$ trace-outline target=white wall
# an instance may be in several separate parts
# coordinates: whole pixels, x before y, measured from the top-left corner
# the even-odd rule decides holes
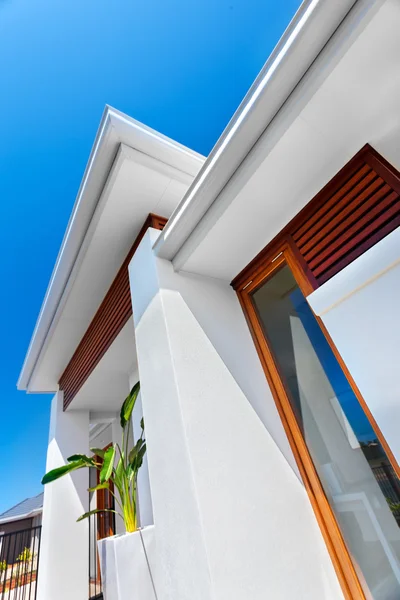
[[[340,353],[351,373],[376,421],[398,461],[400,461],[400,438],[399,434],[400,414],[399,387],[400,343],[400,229],[397,229],[369,250],[308,297],[308,301],[316,314],[320,315]]]
[[[131,288],[140,377],[141,381],[157,546],[161,565],[161,600],[260,600],[268,596],[277,600],[293,597],[310,600],[342,599],[341,591],[306,492],[289,462],[293,462],[275,415],[275,408],[234,292],[226,284],[213,280],[175,274],[169,261],[155,258],[151,249],[156,233],[150,230],[145,236],[130,265]],[[277,442],[272,438],[265,424],[272,430]],[[286,459],[277,443],[286,451]]]
[[[46,485],[44,489],[44,499],[39,574],[38,579],[38,600],[87,600],[88,588],[88,525],[87,520],[77,523],[76,519],[88,510],[88,469],[82,469],[57,481]],[[87,411],[73,411],[63,412],[63,395],[60,391],[54,397],[52,402],[48,451],[47,456],[46,471],[66,464],[69,456],[76,453],[89,453],[89,416]]]

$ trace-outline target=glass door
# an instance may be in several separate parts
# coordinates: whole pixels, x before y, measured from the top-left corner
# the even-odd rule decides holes
[[[311,309],[287,259],[287,253],[283,252],[265,271],[249,282],[239,294],[252,329],[258,349],[302,472],[311,489],[315,508],[329,539],[350,598],[365,598],[373,600],[400,600],[400,486],[399,481],[384,449],[321,327]]]

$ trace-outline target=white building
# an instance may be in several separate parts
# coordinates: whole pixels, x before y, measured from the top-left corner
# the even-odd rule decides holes
[[[141,378],[141,404],[135,409],[134,428],[144,413],[148,453],[139,481],[141,527],[154,524],[153,575],[158,600],[337,600],[341,599],[396,600],[400,599],[399,393],[398,388],[400,320],[400,0],[306,0],[207,159],[112,109],[105,111],[18,383],[20,390],[53,393],[47,468],[62,465],[69,455],[118,440],[117,412],[131,385]],[[74,521],[89,505],[87,472],[80,471],[45,488],[38,600],[88,600],[88,580],[96,580],[93,553],[89,562],[89,523]],[[103,527],[102,535],[118,531],[119,523]]]

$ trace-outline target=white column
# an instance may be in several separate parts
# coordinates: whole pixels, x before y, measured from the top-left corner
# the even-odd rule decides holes
[[[88,600],[88,551],[89,545],[87,520],[77,523],[77,518],[88,510],[88,469],[82,469],[55,482],[46,485],[44,489],[44,499],[38,587],[38,600]],[[73,411],[63,412],[63,395],[60,391],[52,399],[49,442],[47,457],[46,471],[66,464],[69,456],[78,453],[89,453],[89,413],[85,411]]]
[[[279,600],[295,597],[310,600],[342,599],[342,594],[304,487],[246,397],[210,338],[222,347],[221,340],[229,340],[230,352],[237,346],[236,361],[242,360],[241,338],[233,336],[230,324],[224,320],[236,298],[228,284],[198,278],[189,280],[174,272],[170,262],[155,257],[152,250],[156,233],[151,229],[144,237],[130,265],[130,280],[148,452],[148,458],[160,576],[157,586],[160,600],[264,600],[267,596]],[[214,295],[226,299],[226,306],[220,301],[214,306],[210,299]],[[209,329],[207,336],[200,321],[207,321]]]

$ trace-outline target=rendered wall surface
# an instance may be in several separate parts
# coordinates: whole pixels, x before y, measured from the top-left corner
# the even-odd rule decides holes
[[[275,419],[275,408],[262,371],[235,294],[227,284],[213,280],[176,274],[168,261],[155,258],[152,251],[154,232],[147,232],[130,266],[133,307],[137,348],[148,449],[148,458],[158,555],[160,562],[161,600],[231,600],[264,599],[267,595],[278,600],[293,597],[302,599],[329,600],[343,597],[306,492],[292,466],[293,462]],[[264,422],[268,422],[278,442],[270,434]],[[285,458],[278,444],[287,452]],[[247,396],[252,398],[256,411]]]
[[[42,530],[37,600],[87,600],[89,575],[88,568],[89,537],[87,520],[77,523],[77,518],[88,510],[89,495],[87,490],[89,482],[88,469],[83,469],[45,486],[44,495]],[[89,453],[89,415],[87,411],[75,411],[63,412],[63,402],[62,393],[58,392],[54,397],[52,403],[46,471],[66,464],[68,457],[76,453]],[[74,576],[65,576],[71,572]]]

